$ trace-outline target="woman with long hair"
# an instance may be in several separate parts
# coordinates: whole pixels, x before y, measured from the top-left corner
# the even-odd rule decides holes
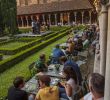
[[[73,96],[75,92],[77,87],[78,81],[76,73],[71,66],[67,66],[65,67],[64,67],[63,71],[63,75],[66,79],[66,82],[65,83],[61,83],[62,86],[64,86],[64,88],[59,88],[60,93],[60,97],[63,98],[64,98],[68,100],[73,100]]]

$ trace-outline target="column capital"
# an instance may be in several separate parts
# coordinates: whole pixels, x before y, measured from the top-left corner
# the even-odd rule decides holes
[[[68,17],[70,17],[70,13],[66,13],[68,14]]]
[[[31,14],[31,20],[33,20],[33,16]]]
[[[84,16],[84,11],[81,12],[82,16]]]
[[[63,13],[60,14],[62,18],[63,14]]]
[[[107,13],[108,12],[107,7],[106,5],[102,5],[101,13]]]
[[[28,19],[28,16],[25,16],[26,20]]]
[[[23,20],[23,18],[24,17],[20,16],[21,20]]]
[[[74,12],[75,18],[77,16],[77,12]]]
[[[69,15],[70,15],[70,12],[66,13]]]

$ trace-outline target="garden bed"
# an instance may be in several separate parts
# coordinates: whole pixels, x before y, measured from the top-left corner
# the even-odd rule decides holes
[[[24,44],[21,45],[21,44],[19,44],[20,42],[17,42],[17,44],[16,43],[14,40],[10,40],[11,43],[14,44],[11,46],[6,44],[9,44],[9,42],[5,42],[5,43],[3,43],[3,47],[6,47],[6,48],[2,48],[2,46],[0,47],[0,53],[4,54],[4,55],[13,55],[27,49],[33,47],[34,45],[41,43],[43,41],[47,40],[48,39],[55,36],[60,33],[63,32],[68,29],[67,28],[60,31],[59,32],[57,32],[47,35],[40,39],[37,40],[34,40],[31,42],[28,43],[27,42],[24,42]],[[7,48],[8,46],[9,48]],[[17,45],[18,44],[18,46]],[[18,40],[17,40],[18,41]],[[13,43],[12,42],[13,42]],[[21,42],[22,43],[22,42]],[[2,45],[2,44],[1,44]],[[5,46],[6,45],[6,46]],[[13,47],[12,46],[13,46]]]
[[[56,41],[53,43],[52,43],[38,52],[36,52],[32,55],[23,60],[19,63],[13,66],[9,69],[2,73],[1,72],[0,79],[1,77],[0,84],[2,92],[0,92],[0,97],[5,97],[7,94],[8,89],[12,84],[13,80],[15,77],[21,75],[19,76],[23,76],[27,81],[29,79],[31,75],[30,75],[28,67],[30,64],[38,59],[40,54],[43,53],[47,54],[46,55],[46,58],[48,58],[52,51],[52,50],[56,44],[64,43],[66,41],[67,37],[66,36],[60,39],[61,40]]]
[[[0,73],[6,70],[14,65],[27,57],[31,55],[45,47],[53,42],[58,40],[59,39],[65,36],[65,34],[66,36],[69,31],[66,31],[62,33],[57,35],[56,36],[52,38],[47,40],[47,41],[44,42],[34,46],[19,53],[13,56],[12,57],[0,62]]]

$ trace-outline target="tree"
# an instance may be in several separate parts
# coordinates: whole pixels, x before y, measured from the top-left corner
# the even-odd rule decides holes
[[[15,34],[17,31],[18,30],[17,25],[17,17],[16,19],[17,13],[17,9],[16,0],[0,0],[0,15],[1,15],[0,19],[2,19],[1,23],[0,24],[4,33],[4,34],[8,33],[6,34]]]

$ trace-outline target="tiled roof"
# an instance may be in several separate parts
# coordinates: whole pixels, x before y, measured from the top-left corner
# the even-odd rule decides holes
[[[36,4],[25,6],[18,6],[17,10],[17,14],[19,15],[30,14],[42,13],[49,12],[54,12],[61,11],[76,10],[87,9],[91,9],[92,7],[92,6],[88,0],[73,0],[69,1],[56,2],[45,4]]]

